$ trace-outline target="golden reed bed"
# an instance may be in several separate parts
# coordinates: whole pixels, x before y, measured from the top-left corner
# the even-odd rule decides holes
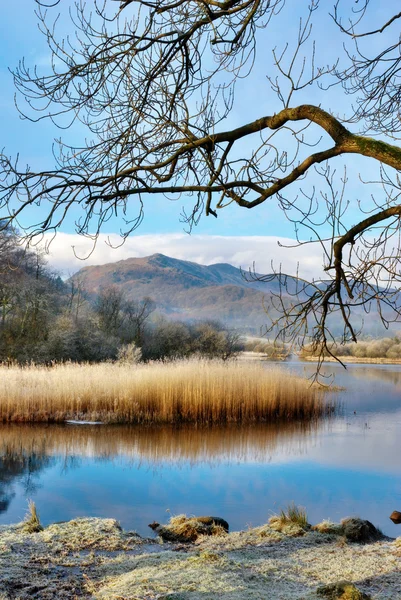
[[[62,422],[70,419],[97,420],[109,423],[177,423],[188,422],[197,424],[255,422],[278,420],[302,420],[320,416],[331,409],[323,403],[323,392],[308,381],[277,368],[268,368],[260,364],[237,362],[226,363],[197,360],[164,363],[141,364],[130,366],[107,363],[93,365],[68,363],[50,367],[38,366],[0,366],[0,422]]]

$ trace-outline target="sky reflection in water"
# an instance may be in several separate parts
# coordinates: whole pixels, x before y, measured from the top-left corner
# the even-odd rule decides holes
[[[225,517],[233,530],[263,523],[271,514],[293,501],[306,507],[311,523],[328,517],[335,521],[347,515],[359,515],[372,521],[390,536],[401,535],[401,526],[394,526],[387,517],[394,510],[401,510],[401,367],[392,365],[350,365],[346,373],[334,364],[328,368],[336,373],[336,384],[348,388],[337,396],[344,403],[341,415],[329,421],[309,425],[261,426],[205,430],[201,429],[59,426],[0,426],[0,523],[16,522],[24,516],[28,498],[35,500],[44,524],[85,515],[111,517],[120,520],[123,527],[137,530],[141,534],[149,534],[148,523],[154,520],[165,521],[170,513],[209,514]],[[308,375],[314,366],[294,363],[286,367]]]

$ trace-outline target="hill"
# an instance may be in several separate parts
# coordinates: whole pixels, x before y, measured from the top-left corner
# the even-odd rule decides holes
[[[184,320],[212,319],[221,321],[228,326],[258,335],[260,331],[269,321],[264,307],[273,294],[278,294],[280,289],[278,278],[266,276],[267,281],[250,281],[241,270],[227,263],[208,265],[172,258],[161,254],[154,254],[147,257],[128,259],[99,266],[86,266],[73,276],[81,278],[89,295],[95,297],[101,288],[112,286],[122,289],[128,299],[139,300],[147,295],[157,302],[158,311],[173,319]],[[362,326],[364,335],[376,337],[388,336],[389,333],[377,316],[368,318],[362,308],[355,307],[353,311],[354,325],[358,331]],[[338,316],[334,315],[330,319],[331,329],[334,335],[340,335],[344,324]],[[282,289],[283,297],[288,292],[294,292],[297,285],[297,279],[287,276],[287,290]],[[398,333],[400,328],[399,322],[390,325],[390,334]],[[287,298],[290,303],[294,298]]]
[[[268,321],[264,308],[264,298],[279,290],[277,280],[266,283],[258,281],[248,281],[240,269],[225,263],[206,266],[193,262],[173,258],[160,254],[155,254],[148,257],[128,259],[99,266],[87,266],[73,276],[83,278],[85,287],[89,294],[94,295],[102,288],[112,285],[124,290],[126,297],[130,299],[140,299],[147,295],[156,301],[159,311],[174,319],[217,319],[230,326],[244,328],[256,332]]]

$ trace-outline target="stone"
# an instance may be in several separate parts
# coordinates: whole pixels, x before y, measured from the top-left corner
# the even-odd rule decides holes
[[[340,521],[343,528],[343,534],[349,542],[367,543],[377,541],[384,538],[383,534],[369,521],[358,518],[347,518]]]
[[[227,521],[219,517],[207,516],[197,516],[199,517],[194,517],[197,521],[209,526],[210,526],[214,525],[222,527],[227,533],[229,530],[229,525]]]
[[[330,584],[319,587],[316,591],[317,595],[325,598],[328,600],[371,600],[370,596],[360,591],[352,582],[348,581],[341,581],[334,583]]]
[[[164,525],[154,522],[148,525],[165,541],[180,542],[194,542],[200,535],[223,535],[228,533],[229,525],[225,520],[219,517],[206,516],[194,517],[187,517],[184,515],[180,515],[171,518],[169,524]]]
[[[401,512],[397,511],[393,511],[389,518],[393,521],[394,524],[400,524],[401,522]]]

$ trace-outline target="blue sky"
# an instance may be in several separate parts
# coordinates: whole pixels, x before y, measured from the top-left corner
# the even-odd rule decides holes
[[[192,260],[198,259],[208,261],[218,257],[238,265],[239,260],[259,260],[263,269],[274,255],[275,240],[293,238],[293,227],[283,216],[274,199],[250,211],[232,205],[220,212],[218,219],[203,217],[187,242],[182,234],[184,227],[180,220],[181,208],[188,199],[181,199],[174,202],[152,197],[145,205],[145,219],[125,253],[112,253],[103,243],[108,236],[101,238],[102,254],[92,256],[91,260],[101,262],[118,259],[130,252],[141,254],[141,236],[147,236],[147,243],[152,237],[154,245],[144,244],[147,254],[153,248],[155,252],[166,246],[171,255]],[[14,68],[20,59],[25,58],[27,64],[45,69],[51,60],[44,36],[38,31],[34,0],[20,0],[3,6],[0,27],[0,117],[1,145],[9,155],[15,156],[19,151],[22,163],[29,163],[33,169],[52,166],[51,146],[53,138],[60,134],[50,122],[31,123],[20,119],[14,104],[14,86],[8,67]],[[275,26],[264,31],[258,49],[257,60],[252,77],[239,82],[234,109],[224,129],[276,111],[280,109],[265,77],[266,72],[271,72],[271,47],[283,45],[282,29]],[[371,160],[348,156],[346,160],[340,156],[334,163],[341,175],[344,163],[349,163],[347,196],[352,203],[347,219],[352,225],[358,218],[356,199],[366,197],[367,189],[359,182],[358,173],[368,176],[378,172],[378,165]],[[338,53],[339,38],[333,23],[327,15],[331,2],[325,0],[316,21],[317,58],[324,64],[332,61]],[[349,101],[339,87],[325,92],[313,88],[293,99],[296,105],[306,101],[340,113],[347,110]],[[60,258],[64,249],[81,242],[74,234],[73,220],[69,219],[61,229],[65,236],[54,245]],[[290,19],[293,5],[299,7],[299,1],[289,0],[287,10],[280,16],[281,24],[289,34],[289,39],[296,34],[297,22]],[[300,249],[294,252],[290,261],[292,268],[300,258],[307,259],[311,252],[316,259],[312,267],[318,269],[321,252],[319,248],[306,251]],[[376,12],[372,12],[369,22],[377,24],[386,17],[384,3],[376,3]],[[248,249],[248,254],[241,259],[231,257],[238,246]],[[85,134],[82,130],[61,133],[67,141]],[[265,237],[269,256],[262,256],[260,242],[261,237]],[[119,224],[116,220],[103,234],[117,233]],[[175,250],[171,240],[179,234],[180,250]],[[66,18],[60,24],[61,30],[69,31],[70,24]],[[256,250],[252,253],[252,236],[259,238]],[[292,188],[289,196],[299,194],[299,185]],[[314,181],[312,177],[305,189],[310,189]],[[232,240],[224,245],[221,236]],[[69,249],[71,265],[76,264]],[[198,251],[205,244],[203,254]],[[55,16],[58,9],[51,9]],[[29,220],[36,216],[29,213]],[[66,5],[70,0],[62,0]],[[321,186],[320,180],[314,182]]]

